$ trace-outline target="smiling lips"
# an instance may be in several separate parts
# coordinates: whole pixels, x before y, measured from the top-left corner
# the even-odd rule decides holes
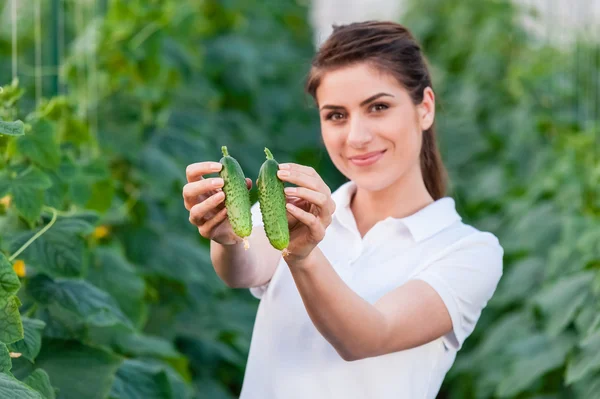
[[[371,152],[366,154],[350,157],[349,160],[354,164],[358,166],[367,166],[372,164],[378,161],[382,157],[386,150]]]

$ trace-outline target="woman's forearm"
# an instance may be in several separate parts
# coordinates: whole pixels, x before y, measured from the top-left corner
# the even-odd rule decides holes
[[[377,346],[386,332],[384,316],[380,311],[349,288],[339,276],[321,251],[316,247],[309,257],[295,264],[289,263],[291,272],[308,313],[316,328],[334,347],[341,357],[347,360],[356,360],[377,352]]]
[[[257,272],[257,265],[255,253],[252,248],[245,250],[243,242],[231,245],[223,245],[211,240],[210,245],[210,254],[212,263],[216,273],[226,285],[232,288],[243,288],[252,286],[255,284]]]

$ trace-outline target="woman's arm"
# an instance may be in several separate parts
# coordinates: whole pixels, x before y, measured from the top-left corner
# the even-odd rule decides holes
[[[291,272],[308,313],[319,332],[329,341],[344,360],[351,361],[391,353],[425,344],[451,331],[452,322],[444,302],[433,288],[424,281],[412,280],[390,292],[381,298],[373,305],[362,298],[348,287],[333,268],[319,248],[315,248],[309,256],[302,260],[288,260]]]
[[[245,250],[242,243],[230,245],[223,245],[211,240],[210,245],[210,254],[213,266],[218,276],[231,288],[243,288],[256,287],[267,283],[273,275],[281,257],[281,253],[272,247],[269,242],[264,230],[264,225],[254,226],[251,234],[248,238],[250,248]]]

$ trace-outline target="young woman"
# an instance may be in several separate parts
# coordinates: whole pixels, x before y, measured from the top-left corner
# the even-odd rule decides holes
[[[188,184],[184,187],[185,206],[190,212],[190,222],[198,226],[201,235],[211,240],[211,257],[216,272],[229,287],[248,287],[260,300],[242,392],[241,399],[372,398],[434,398],[465,339],[471,334],[483,308],[491,297],[502,274],[503,250],[496,236],[463,223],[452,198],[445,194],[445,172],[436,144],[434,128],[435,98],[428,69],[418,44],[406,28],[395,23],[370,21],[336,27],[314,59],[306,87],[317,103],[323,141],[334,165],[350,180],[333,192],[311,167],[290,163],[280,165],[279,178],[297,186],[287,189],[291,255],[284,257],[270,246],[263,229],[258,203],[252,207],[254,227],[247,252],[227,222],[221,178],[205,179],[201,176],[220,170],[220,163],[202,162],[187,167]]]

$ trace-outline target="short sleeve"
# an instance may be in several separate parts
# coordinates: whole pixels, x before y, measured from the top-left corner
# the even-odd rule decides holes
[[[257,201],[251,208],[252,221],[253,227],[258,226],[263,226],[262,214],[261,214],[259,202]],[[262,286],[256,287],[250,287],[249,289],[251,294],[256,298],[261,299],[268,287],[269,283],[268,282]]]
[[[445,254],[433,261],[417,273],[413,278],[425,281],[436,290],[445,304],[452,320],[453,330],[443,337],[444,343],[458,351],[462,346],[467,337],[472,333],[483,310],[494,293],[503,272],[503,259],[504,251],[497,238],[491,233],[478,231],[462,239],[451,247]]]

